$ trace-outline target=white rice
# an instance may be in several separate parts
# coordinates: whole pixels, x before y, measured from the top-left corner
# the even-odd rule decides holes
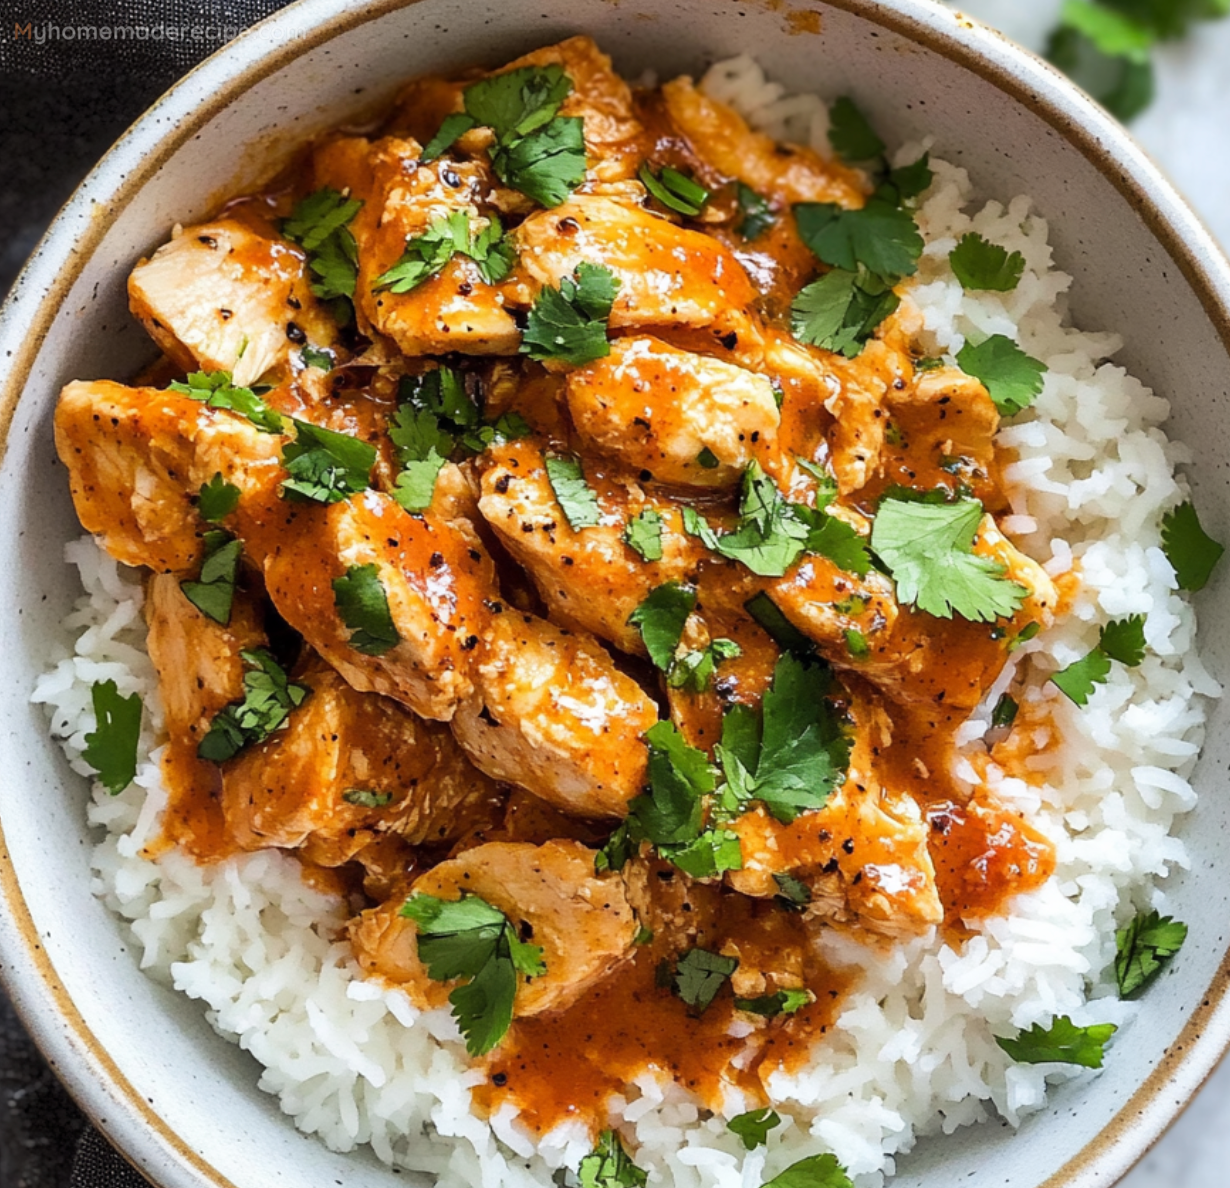
[[[1064,324],[1064,295],[1072,280],[1052,267],[1046,225],[1024,197],[971,210],[966,172],[936,160],[936,179],[918,214],[927,245],[913,297],[925,315],[927,352],[954,355],[969,334],[1007,333],[1050,368],[1036,405],[1000,434],[1019,457],[1007,470],[1013,514],[1004,525],[1055,576],[1079,565],[1083,585],[1070,617],[1024,646],[1012,660],[1034,671],[1022,709],[1044,701],[1062,740],[1027,761],[1029,781],[991,767],[990,783],[1000,798],[1025,811],[1058,848],[1058,872],[1039,892],[1016,898],[1010,915],[982,923],[959,950],[932,935],[885,954],[834,935],[825,942],[831,957],[865,971],[808,1072],[772,1077],[771,1093],[785,1121],[769,1149],[746,1153],[720,1117],[700,1111],[684,1091],[646,1075],[611,1107],[651,1184],[688,1188],[752,1188],[805,1155],[831,1150],[863,1188],[878,1188],[919,1137],[1000,1116],[1013,1124],[1044,1103],[1048,1084],[1073,1075],[1070,1067],[1012,1065],[992,1037],[1065,1013],[1082,1023],[1132,1019],[1103,977],[1113,957],[1115,928],[1140,907],[1166,907],[1159,882],[1188,859],[1171,826],[1196,799],[1187,779],[1202,742],[1205,698],[1221,693],[1195,654],[1195,616],[1158,544],[1160,516],[1186,496],[1175,468],[1188,454],[1161,431],[1169,404],[1108,361],[1120,344],[1115,335],[1084,333]],[[95,785],[88,819],[105,835],[94,851],[95,891],[131,925],[143,970],[202,1002],[212,1025],[265,1066],[260,1082],[302,1129],[342,1152],[366,1142],[385,1162],[430,1173],[442,1188],[549,1186],[557,1168],[575,1168],[591,1144],[575,1125],[533,1143],[508,1109],[485,1122],[471,1113],[468,1088],[482,1076],[468,1070],[456,1028],[446,1012],[419,1013],[403,995],[362,981],[341,932],[345,905],[304,885],[294,859],[268,851],[201,869],[177,852],[146,858],[165,799],[158,768],[162,722],[154,673],[144,650],[141,577],[110,560],[87,537],[67,547],[86,591],[67,625],[77,638],[35,689],[76,771],[92,719],[90,684],[110,678],[147,705],[138,780],[116,799]],[[787,96],[742,57],[712,68],[704,85],[774,136],[826,146],[827,110],[815,96]],[[1137,669],[1118,664],[1082,710],[1041,680],[1095,645],[1100,624],[1132,614],[1145,614],[1149,654]],[[965,294],[947,266],[948,251],[970,229],[1026,257],[1026,272],[1012,293]],[[963,730],[962,741],[976,750],[986,728],[985,706]],[[903,147],[896,163],[914,161],[924,145]],[[1012,678],[1007,672],[987,699],[990,706]],[[732,1093],[726,1118],[748,1106]]]

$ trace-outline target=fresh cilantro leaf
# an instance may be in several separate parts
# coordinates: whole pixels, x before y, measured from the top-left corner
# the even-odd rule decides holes
[[[739,561],[758,576],[782,577],[803,554],[809,534],[808,526],[795,514],[794,508],[781,494],[772,478],[764,473],[758,462],[753,461],[743,473],[739,522],[736,530],[715,538],[715,549],[724,556]]]
[[[1146,642],[1144,632],[1145,617],[1142,613],[1123,619],[1109,622],[1101,629],[1099,647],[1110,658],[1130,667],[1138,666],[1143,660],[1146,650]]]
[[[523,138],[504,143],[498,142],[491,155],[493,169],[505,183],[548,209],[560,205],[586,178],[586,157],[583,119],[576,117],[559,117]]]
[[[777,219],[767,199],[739,180],[736,184],[736,199],[739,212],[739,220],[735,225],[735,232],[747,242],[756,239],[771,227]]]
[[[600,511],[596,494],[586,481],[580,459],[573,455],[547,454],[543,460],[551,488],[571,528],[575,531],[598,525],[600,518]]]
[[[774,898],[780,902],[784,901],[791,909],[797,910],[811,902],[811,893],[808,887],[797,878],[787,873],[776,873],[772,876],[779,889],[779,895]]]
[[[1175,573],[1179,588],[1194,592],[1203,589],[1224,552],[1224,547],[1206,534],[1201,525],[1193,504],[1188,501],[1171,510],[1163,517],[1161,533],[1163,550]]]
[[[180,586],[185,597],[207,617],[224,626],[230,622],[239,563],[244,543],[224,530],[216,529],[205,533],[203,537],[205,552],[198,580],[181,580]]]
[[[853,1184],[845,1170],[831,1153],[808,1157],[793,1164],[778,1175],[764,1184],[761,1188],[853,1188]]]
[[[744,608],[781,648],[803,658],[814,656],[817,650],[815,643],[795,627],[766,592],[761,591],[745,602]]]
[[[752,998],[735,997],[735,1005],[738,1010],[768,1018],[792,1014],[815,1001],[815,995],[805,989],[783,989],[769,995]]]
[[[739,838],[735,833],[724,829],[705,830],[693,841],[680,845],[663,846],[659,848],[659,854],[692,878],[699,879],[715,878],[727,871],[737,871],[743,868],[742,852]]]
[[[664,522],[660,513],[651,508],[647,508],[628,521],[623,534],[623,540],[631,548],[646,562],[655,562],[661,560],[663,553],[662,535]]]
[[[1050,679],[1069,699],[1079,706],[1085,706],[1095,687],[1106,682],[1111,670],[1111,661],[1100,648],[1095,648],[1087,656],[1052,675]]]
[[[543,126],[554,118],[574,86],[560,63],[553,63],[544,67],[526,66],[486,78],[467,87],[464,93],[464,107],[476,124],[490,127],[499,140],[508,140],[525,135]]]
[[[780,1114],[770,1108],[766,1107],[738,1115],[730,1120],[727,1125],[729,1130],[741,1139],[745,1149],[750,1151],[761,1145],[767,1145],[768,1132],[782,1124]]]
[[[703,469],[716,469],[720,464],[720,460],[707,445],[700,452],[697,456],[697,462]]]
[[[1002,416],[1012,416],[1033,404],[1035,398],[1042,390],[1046,366],[1023,351],[1007,336],[996,334],[977,345],[967,342],[957,354],[957,362],[961,369],[983,383]]]
[[[600,875],[607,872],[621,870],[637,850],[637,843],[633,841],[630,826],[625,822],[611,834],[604,845],[595,854],[595,873]]]
[[[398,408],[388,427],[389,436],[397,450],[399,460],[403,465],[409,462],[423,460],[434,454],[445,459],[454,449],[454,436],[441,426],[440,419],[435,413],[406,402]]]
[[[476,895],[464,895],[457,901],[442,900],[429,895],[415,894],[405,902],[399,914],[414,921],[418,929],[417,950],[433,981],[470,979],[452,991],[449,1001],[471,1057],[486,1054],[504,1037],[511,1022],[518,973],[530,978],[544,975],[543,948],[521,941],[511,921],[500,911]]]
[[[620,281],[604,266],[583,262],[577,266],[573,277],[562,277],[558,291],[547,286],[540,291],[529,314],[520,349],[531,358],[540,361],[556,359],[578,367],[610,354],[610,346],[607,335],[607,324]]]
[[[386,593],[375,562],[361,566],[351,565],[344,575],[331,581],[336,609],[344,624],[351,632],[348,642],[351,647],[364,654],[375,656],[383,655],[402,641],[391,615]]]
[[[929,153],[925,153],[913,163],[890,170],[889,183],[896,191],[901,202],[911,201],[918,198],[929,189],[934,179],[934,175],[929,163]]]
[[[238,504],[241,492],[238,487],[224,480],[219,471],[209,482],[200,488],[197,502],[198,512],[203,520],[210,523],[217,523],[234,512]]]
[[[424,459],[408,462],[397,476],[394,488],[390,493],[391,497],[408,512],[420,513],[429,509],[432,503],[437,478],[447,459],[433,454]]]
[[[805,552],[825,557],[842,569],[862,577],[868,573],[871,567],[871,559],[863,537],[850,525],[838,517],[801,505],[792,505],[796,515],[809,527],[805,543]]]
[[[1009,694],[1003,693],[997,702],[992,712],[990,721],[993,728],[1003,728],[1010,727],[1015,720],[1019,708],[1017,702]]]
[[[484,281],[491,285],[505,278],[512,269],[516,256],[511,240],[506,238],[498,215],[492,213],[481,231],[474,233],[467,210],[455,210],[433,220],[421,235],[409,239],[400,259],[373,282],[373,291],[386,290],[394,294],[406,294],[442,270],[457,253],[474,260]]]
[[[636,1166],[625,1150],[618,1134],[607,1129],[600,1136],[594,1151],[582,1160],[578,1170],[579,1188],[644,1188],[647,1182],[647,1174]]]
[[[330,430],[293,418],[297,438],[282,450],[282,462],[290,477],[282,483],[281,490],[284,497],[297,501],[330,504],[342,501],[367,488],[371,470],[376,460],[376,451],[373,446],[352,436]]]
[[[137,751],[142,713],[142,704],[139,693],[121,697],[114,679],[92,684],[91,695],[96,724],[95,729],[86,734],[82,757],[94,770],[99,780],[113,797],[124,791],[135,778],[137,767]]]
[[[738,958],[729,957],[698,947],[690,950],[677,962],[672,982],[673,989],[686,1004],[700,1015],[710,1006],[723,986],[739,966]]]
[[[612,858],[618,858],[623,850],[640,841],[648,841],[656,846],[683,845],[700,837],[704,806],[703,798],[714,790],[716,781],[706,753],[689,745],[670,721],[659,721],[644,736],[649,748],[648,778],[649,792],[634,799],[630,804],[626,836],[611,853]]]
[[[694,508],[685,506],[682,510],[682,523],[685,531],[701,540],[705,547],[713,551],[718,550],[718,535],[713,530],[708,523]]]
[[[709,199],[711,193],[688,175],[670,167],[663,167],[658,174],[654,174],[647,162],[641,165],[638,176],[648,192],[663,205],[669,209],[686,216],[698,216]]]
[[[1010,655],[1036,636],[1041,631],[1041,625],[1035,621],[1026,624],[1016,636],[1010,640],[1007,646],[1007,651]]]
[[[886,495],[880,503],[871,533],[871,546],[890,571],[896,583],[898,599],[936,617],[951,618],[955,613],[968,620],[989,622],[1014,615],[1031,591],[1004,576],[1007,569],[1001,563],[972,553],[972,545],[984,512],[980,501],[966,498],[950,504],[924,503]]]
[[[344,791],[342,798],[344,802],[360,807],[369,808],[378,808],[385,807],[390,804],[393,798],[393,794],[389,792],[376,792],[369,790],[355,788]]]
[[[481,420],[478,406],[468,393],[462,376],[452,368],[439,366],[420,374],[402,376],[399,381],[398,396],[400,402],[418,411],[427,411],[438,417],[451,434],[478,427]]]
[[[965,291],[981,291],[1008,292],[1016,289],[1023,274],[1025,263],[1023,255],[1017,251],[1010,253],[1001,246],[993,243],[976,233],[965,234],[948,256],[955,275]]]
[[[627,621],[638,629],[650,657],[655,666],[664,672],[670,670],[686,622],[696,603],[696,592],[694,588],[677,582],[668,582],[654,589],[637,607]]]
[[[875,132],[862,112],[849,97],[841,97],[832,104],[829,114],[830,123],[829,134],[830,145],[841,160],[852,165],[871,161],[882,156],[886,150],[885,144]]]
[[[667,687],[682,689],[698,694],[704,692],[709,686],[718,664],[742,656],[742,648],[730,639],[718,638],[701,650],[688,650],[674,659],[667,675]]]
[[[284,725],[292,710],[302,704],[310,691],[306,686],[291,682],[286,672],[268,650],[260,648],[239,653],[247,669],[243,679],[244,697],[226,706],[215,715],[206,734],[198,745],[197,753],[200,758],[220,763],[233,757],[246,747],[263,742]]]
[[[890,288],[867,274],[834,269],[800,290],[791,305],[791,332],[798,341],[855,358],[884,320],[898,308],[901,299]]]
[[[251,388],[235,386],[232,381],[232,373],[225,371],[206,372],[200,371],[188,375],[185,381],[174,381],[169,385],[168,390],[183,394],[212,408],[233,411],[245,417],[260,431],[272,434],[284,433],[283,417],[274,410]]]
[[[1127,927],[1116,932],[1116,955],[1114,966],[1120,997],[1125,999],[1135,996],[1149,985],[1180,950],[1188,935],[1188,926],[1169,917],[1162,917],[1156,910],[1145,914],[1138,914]]]
[[[299,353],[300,360],[304,367],[313,367],[326,372],[330,371],[334,368],[335,358],[331,351],[314,347],[309,344],[303,347]]]
[[[924,244],[913,216],[894,202],[879,196],[872,196],[862,208],[850,210],[831,203],[800,203],[793,207],[800,237],[818,259],[831,267],[855,273],[862,269],[886,281],[914,275]]]
[[[1097,1024],[1084,1027],[1077,1026],[1065,1015],[1054,1019],[1049,1029],[1036,1024],[1013,1039],[996,1037],[996,1043],[1017,1063],[1068,1063],[1094,1069],[1103,1067],[1104,1046],[1118,1029],[1114,1024]]]
[[[421,163],[429,163],[437,159],[456,143],[458,139],[478,125],[474,117],[465,112],[454,112],[446,116],[437,132],[424,147],[420,159]]]
[[[303,248],[307,256],[309,268],[316,279],[310,284],[313,294],[325,301],[348,300],[353,299],[358,270],[357,246],[349,226],[364,203],[357,199],[347,199],[338,191],[325,187],[301,200],[281,228],[283,235]]]

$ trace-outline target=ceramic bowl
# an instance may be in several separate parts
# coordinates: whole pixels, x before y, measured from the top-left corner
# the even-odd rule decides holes
[[[0,648],[8,670],[0,689],[0,899],[0,950],[5,980],[28,1026],[83,1107],[146,1175],[163,1188],[374,1188],[411,1183],[363,1153],[341,1156],[300,1135],[257,1086],[257,1064],[209,1031],[199,1006],[142,976],[121,925],[91,896],[85,783],[69,771],[29,693],[77,590],[61,548],[79,532],[50,432],[58,388],[70,378],[130,375],[153,354],[150,342],[126,310],[125,278],[132,263],[164,240],[173,222],[201,219],[221,197],[261,180],[294,142],[371,108],[410,75],[510,57],[573,33],[592,33],[626,74],[698,72],[715,59],[748,51],[790,89],[855,94],[881,128],[902,139],[932,134],[939,154],[968,167],[984,197],[1031,193],[1051,225],[1059,265],[1077,277],[1071,309],[1079,325],[1120,332],[1128,342],[1119,360],[1174,403],[1170,432],[1192,448],[1197,502],[1211,531],[1230,538],[1230,269],[1196,219],[1121,128],[1050,68],[979,25],[927,0],[740,0],[417,0],[304,0],[255,28],[188,76],[128,132],[67,204],[13,291],[0,322],[0,426],[6,442],[0,478]],[[1230,812],[1222,774],[1230,763],[1230,706],[1215,706],[1197,782],[1202,803],[1182,828],[1195,861],[1190,875],[1172,877],[1175,908],[1192,932],[1175,974],[1156,985],[1104,1075],[1064,1087],[1019,1132],[992,1124],[922,1144],[902,1165],[894,1188],[927,1188],[974,1183],[980,1188],[1093,1188],[1113,1183],[1145,1150],[1195,1092],[1230,1040],[1227,948],[1230,890],[1224,855]],[[1205,655],[1213,672],[1230,673],[1230,603],[1223,578],[1198,598]]]

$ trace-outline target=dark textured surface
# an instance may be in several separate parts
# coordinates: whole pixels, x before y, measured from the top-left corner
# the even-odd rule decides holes
[[[282,7],[286,0],[71,0],[37,4],[0,0],[0,263],[0,293],[5,292],[58,209],[112,143],[176,79],[244,27]],[[24,1033],[7,999],[0,993],[0,1188],[149,1188],[89,1125]],[[78,39],[77,28],[98,29],[128,28],[124,38],[102,41],[97,31]],[[133,30],[162,26],[163,36],[142,38]],[[173,41],[166,36],[167,25],[179,30]],[[72,27],[71,41],[62,30]]]

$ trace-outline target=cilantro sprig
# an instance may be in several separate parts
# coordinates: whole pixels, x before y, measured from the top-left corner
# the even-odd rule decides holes
[[[1142,662],[1146,649],[1143,615],[1135,615],[1122,620],[1112,621],[1102,627],[1098,645],[1084,657],[1052,675],[1050,681],[1078,706],[1085,706],[1097,685],[1104,684],[1109,677],[1112,661],[1118,661],[1128,667],[1136,667]]]
[[[968,341],[957,354],[957,362],[963,371],[982,382],[1002,416],[1012,416],[1030,406],[1043,388],[1043,378],[1048,371],[1045,365],[1027,354],[1008,337],[996,333],[977,345]]]
[[[732,1133],[739,1137],[745,1149],[749,1151],[767,1144],[769,1132],[782,1124],[782,1119],[775,1110],[767,1107],[743,1113],[729,1120],[727,1127]]]
[[[867,163],[882,157],[886,150],[885,144],[872,127],[864,114],[851,98],[844,96],[834,101],[829,110],[830,125],[828,134],[830,145],[841,160],[852,165]]]
[[[330,303],[335,318],[344,325],[353,318],[352,302],[358,273],[358,254],[356,242],[349,226],[363,205],[361,200],[349,198],[329,187],[324,187],[298,202],[289,218],[282,223],[281,231],[286,238],[302,247],[307,256],[309,269],[315,278],[310,286],[315,296]]]
[[[433,981],[463,981],[450,994],[449,1001],[471,1057],[483,1055],[497,1045],[510,1027],[519,975],[535,978],[546,974],[542,947],[522,941],[508,916],[478,896],[466,894],[454,902],[423,894],[414,894],[403,904],[399,914],[414,921],[418,929],[418,954]]]
[[[230,623],[239,564],[244,543],[221,528],[204,532],[203,541],[205,550],[199,576],[196,580],[181,580],[180,587],[186,598],[207,617],[224,626]]]
[[[657,668],[665,672],[671,670],[686,621],[696,605],[697,597],[695,588],[678,582],[668,582],[655,588],[636,608],[629,617],[628,624],[637,627],[651,660]]]
[[[295,501],[328,504],[340,502],[366,489],[376,460],[376,451],[373,446],[350,435],[334,431],[292,418],[297,437],[282,450],[282,462],[289,476],[281,485],[282,496]]]
[[[924,246],[923,239],[911,214],[894,199],[877,193],[860,209],[847,209],[832,203],[800,203],[793,207],[800,236],[815,256],[830,267],[857,274],[861,269],[879,278],[896,280],[914,275]]]
[[[544,456],[544,465],[550,486],[571,528],[575,531],[598,525],[600,518],[600,510],[596,494],[585,479],[581,460],[574,455],[548,454]]]
[[[349,646],[364,654],[375,656],[383,655],[401,642],[401,638],[392,618],[385,589],[376,564],[351,565],[344,574],[331,582],[337,612],[350,633]]]
[[[1134,917],[1127,927],[1116,932],[1116,953],[1114,968],[1120,997],[1126,999],[1138,995],[1154,980],[1177,954],[1187,939],[1188,926],[1170,917],[1163,917],[1156,910]]]
[[[647,1182],[647,1173],[637,1167],[626,1151],[618,1134],[610,1129],[602,1132],[592,1153],[583,1158],[578,1169],[579,1188],[644,1188]]]
[[[291,682],[286,672],[268,650],[259,648],[239,653],[247,669],[243,679],[244,694],[241,699],[226,706],[215,715],[206,734],[198,745],[197,753],[200,758],[220,763],[232,758],[245,748],[264,741],[284,726],[292,710],[303,703],[310,691],[307,686]]]
[[[1169,511],[1163,518],[1161,533],[1163,551],[1174,569],[1179,588],[1194,592],[1204,588],[1225,551],[1223,546],[1208,535],[1201,525],[1193,504],[1188,501]]]
[[[663,553],[662,537],[664,522],[660,513],[652,508],[646,508],[628,521],[623,534],[623,541],[645,561],[651,563],[661,560]]]
[[[142,715],[142,704],[139,693],[121,697],[114,679],[92,684],[91,697],[96,723],[95,729],[85,735],[85,746],[82,753],[83,760],[93,768],[100,783],[114,796],[124,791],[135,778],[137,767],[137,751]]]
[[[1103,1065],[1105,1046],[1118,1029],[1114,1024],[1095,1024],[1083,1027],[1075,1025],[1068,1016],[1061,1016],[1054,1019],[1049,1028],[1036,1024],[1014,1038],[995,1037],[999,1047],[1018,1063],[1068,1063],[1099,1070]]]
[[[241,493],[240,488],[224,480],[219,471],[210,481],[201,487],[197,499],[197,510],[202,519],[209,523],[218,523],[234,512],[238,505]]]
[[[697,1014],[703,1014],[713,1002],[723,987],[738,968],[739,962],[737,958],[725,956],[700,947],[695,947],[688,951],[676,962],[671,979],[672,990]]]
[[[761,1188],[853,1188],[853,1184],[847,1172],[832,1153],[807,1157],[793,1164],[764,1184]]]
[[[609,268],[588,262],[580,262],[571,277],[561,277],[558,290],[547,285],[541,289],[530,311],[520,347],[520,352],[537,361],[559,360],[577,368],[609,355],[608,323],[620,282]]]
[[[699,694],[708,689],[716,673],[717,666],[726,661],[739,658],[742,654],[742,648],[735,641],[724,638],[717,638],[701,649],[690,649],[676,656],[667,675],[667,687]]]
[[[185,381],[172,381],[167,389],[182,394],[211,408],[232,411],[245,417],[261,432],[272,434],[284,433],[283,417],[269,406],[253,388],[234,385],[231,371],[197,372],[188,374]]]
[[[801,289],[791,306],[791,327],[794,337],[802,342],[853,358],[857,356],[882,322],[899,308],[900,300],[890,283],[869,273],[834,269]]]
[[[965,234],[949,254],[950,266],[965,291],[1009,292],[1015,290],[1024,272],[1025,259],[1019,251],[1010,252],[976,233]]]
[[[898,600],[940,618],[950,618],[955,614],[971,621],[989,622],[1014,615],[1031,591],[1006,577],[1006,567],[997,561],[974,554],[971,548],[983,515],[982,503],[971,498],[945,504],[888,496],[882,500],[872,526],[871,547],[888,568],[896,583]]]
[[[499,216],[492,212],[482,230],[474,232],[467,210],[456,210],[433,220],[422,234],[408,239],[402,257],[372,283],[373,291],[387,291],[397,295],[409,293],[427,280],[441,272],[455,255],[463,255],[474,261],[483,280],[488,284],[498,283],[510,273],[516,259],[516,252],[511,240],[506,237]]]

